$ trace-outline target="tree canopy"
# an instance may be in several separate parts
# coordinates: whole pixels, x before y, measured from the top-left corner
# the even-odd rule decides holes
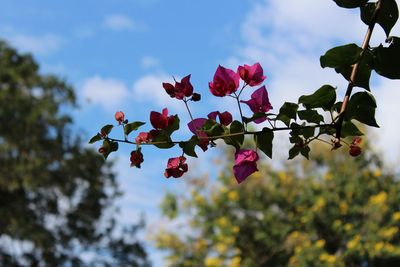
[[[19,53],[5,42],[0,40],[0,232],[0,266],[147,266],[146,251],[134,235],[140,225],[127,226],[125,230],[117,224],[114,216],[116,208],[112,203],[120,194],[114,174],[111,170],[111,163],[105,163],[98,153],[83,146],[79,137],[72,129],[72,119],[66,112],[76,107],[74,91],[64,80],[52,75],[44,75],[39,72],[39,67],[31,55]]]
[[[161,207],[165,215],[171,219],[174,226],[181,222],[179,230],[170,227],[160,230],[155,238],[157,245],[168,252],[167,261],[171,266],[245,266],[400,266],[400,236],[399,232],[400,220],[400,183],[397,176],[382,171],[382,159],[371,151],[351,161],[343,152],[331,153],[328,149],[314,146],[315,154],[309,161],[286,162],[284,170],[278,170],[266,164],[259,164],[259,171],[239,186],[235,183],[229,166],[219,174],[217,181],[210,182],[204,177],[189,178],[186,193],[178,194],[167,193]]]

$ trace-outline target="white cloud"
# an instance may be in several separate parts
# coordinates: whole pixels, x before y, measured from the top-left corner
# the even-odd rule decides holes
[[[173,109],[178,110],[182,107],[180,102],[175,99],[170,98],[162,86],[162,82],[168,82],[172,83],[173,81],[172,76],[164,74],[150,74],[145,76],[144,76],[135,82],[133,86],[133,92],[136,101],[153,103],[157,105],[161,108],[167,107]]]
[[[81,93],[83,98],[90,101],[94,104],[97,104],[102,106],[108,110],[111,110],[117,108],[124,102],[129,95],[129,91],[125,84],[118,80],[110,78],[103,78],[99,76],[95,76],[87,79],[83,82],[81,89]]]
[[[42,36],[36,36],[30,35],[16,34],[10,36],[9,39],[11,43],[21,50],[29,52],[40,55],[47,55],[55,52],[60,49],[63,43],[63,39],[59,36],[51,34],[47,34]]]
[[[146,56],[142,58],[141,64],[142,68],[146,69],[154,67],[158,67],[160,64],[159,60],[156,58],[150,56]]]
[[[116,31],[130,31],[134,30],[136,25],[135,24],[133,20],[129,17],[125,15],[121,14],[113,14],[105,17],[104,22],[105,27],[111,30]]]

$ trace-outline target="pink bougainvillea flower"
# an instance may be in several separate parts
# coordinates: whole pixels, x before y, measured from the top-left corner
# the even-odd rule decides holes
[[[263,75],[263,70],[260,64],[259,63],[255,63],[255,64],[251,66],[244,64],[244,66],[239,66],[237,71],[239,74],[242,80],[246,82],[246,84],[250,85],[251,86],[256,86],[262,83],[266,78],[267,77]]]
[[[235,154],[235,164],[233,167],[233,172],[236,179],[239,184],[245,180],[248,176],[257,171],[258,171],[256,162],[259,158],[259,157],[256,151],[244,149],[240,149],[242,150],[238,150]]]
[[[231,123],[233,119],[232,118],[232,114],[227,111],[220,113],[219,111],[215,111],[208,114],[208,118],[216,121],[216,118],[219,117],[219,120],[222,125],[227,126]]]
[[[130,166],[132,167],[134,166],[138,168],[142,167],[141,166],[141,163],[144,161],[143,156],[143,155],[140,150],[135,150],[131,152],[130,160],[131,162]]]
[[[360,155],[362,152],[362,150],[360,146],[359,147],[360,143],[361,145],[362,139],[361,137],[355,137],[350,145],[349,153],[352,157],[356,157]]]
[[[186,76],[179,82],[175,82],[175,86],[169,83],[163,83],[163,87],[170,96],[170,97],[182,100],[184,97],[188,97],[192,96],[193,92],[193,87],[190,81],[191,74],[190,76],[190,74]]]
[[[251,98],[250,100],[245,101],[241,100],[240,102],[247,104],[254,113],[260,112],[263,113],[267,112],[271,109],[273,108],[269,101],[269,99],[267,91],[264,85],[258,89],[252,93]],[[255,123],[260,123],[266,120],[266,116],[254,120]]]
[[[164,108],[161,113],[153,111],[150,114],[150,121],[152,125],[155,129],[165,129],[169,126],[168,125],[173,123],[174,121],[174,116],[169,116],[168,118],[168,109],[166,108]]]
[[[239,81],[240,77],[237,73],[230,69],[225,68],[220,65],[219,65],[214,75],[213,81],[209,83],[209,88],[212,94],[216,96],[222,97],[230,94],[234,92],[238,89],[239,85]]]
[[[186,158],[183,156],[179,156],[181,157],[170,158],[168,161],[167,167],[164,174],[165,177],[168,178],[172,176],[172,177],[177,178],[181,177],[184,173],[188,171],[188,166],[186,162],[185,164]]]
[[[135,142],[138,144],[143,143],[147,143],[149,142],[151,138],[151,134],[148,132],[140,132],[138,136],[135,138]]]
[[[199,140],[198,146],[205,152],[208,148],[209,142],[207,134],[203,131],[200,130],[203,126],[207,120],[206,118],[197,118],[188,123],[188,127],[191,132],[199,137],[200,141]]]
[[[115,118],[118,123],[121,124],[124,122],[125,118],[124,116],[125,116],[123,112],[121,111],[119,111],[115,113]]]

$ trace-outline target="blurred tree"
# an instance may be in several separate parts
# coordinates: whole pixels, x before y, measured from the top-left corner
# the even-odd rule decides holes
[[[94,151],[84,148],[80,139],[70,131],[71,119],[65,112],[75,107],[75,97],[72,88],[57,77],[41,75],[38,70],[38,66],[30,55],[22,55],[0,40],[0,266],[149,266],[144,249],[135,237],[135,232],[142,226],[136,225],[123,230],[119,227],[112,215],[116,208],[112,204],[114,199],[120,195],[115,178],[108,164]]]
[[[172,266],[249,266],[400,266],[400,181],[393,174],[382,173],[382,163],[379,157],[371,152],[367,152],[354,160],[338,151],[334,153],[323,147],[315,147],[313,155],[314,159],[309,161],[293,161],[288,163],[283,172],[259,163],[260,172],[253,174],[243,185],[237,186],[229,165],[218,177],[219,185],[215,182],[207,182],[207,178],[188,179],[188,192],[179,195],[168,193],[161,207],[165,215],[170,218],[179,232],[170,227],[162,229],[154,236],[158,247],[168,251],[167,262]]]

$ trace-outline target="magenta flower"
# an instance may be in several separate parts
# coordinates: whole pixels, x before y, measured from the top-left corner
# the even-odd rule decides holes
[[[222,97],[232,93],[236,91],[238,89],[239,85],[239,81],[240,77],[237,73],[230,69],[225,68],[220,65],[219,65],[214,75],[213,81],[209,83],[209,88],[212,94],[216,96]]]
[[[152,125],[155,129],[165,129],[169,126],[168,125],[173,123],[174,121],[174,116],[169,116],[168,118],[168,109],[166,108],[164,108],[161,113],[153,111],[150,114],[150,121]]]
[[[144,161],[143,156],[143,155],[140,150],[132,151],[131,154],[130,159],[131,163],[130,165],[131,167],[135,166],[135,167],[139,168],[141,167],[141,163]]]
[[[219,118],[219,120],[222,125],[227,126],[231,123],[233,119],[232,120],[232,115],[227,111],[220,113],[219,111],[215,111],[208,114],[208,118],[216,121],[217,115]]]
[[[179,156],[181,157],[171,158],[168,161],[167,167],[164,174],[165,177],[168,178],[172,176],[172,177],[177,178],[181,177],[184,173],[188,171],[188,166],[186,162],[185,164],[186,158],[183,156]]]
[[[263,75],[263,70],[260,64],[259,63],[255,63],[255,64],[251,66],[244,64],[244,66],[239,66],[237,71],[239,74],[242,80],[246,82],[248,85],[252,86],[256,86],[262,83],[266,78],[267,77]]]
[[[258,171],[256,162],[259,158],[258,154],[254,151],[253,150],[241,149],[242,150],[238,150],[235,154],[235,164],[233,167],[233,172],[236,179],[239,184],[242,182],[249,176],[253,173],[257,171]]]
[[[190,97],[193,93],[193,87],[190,81],[191,74],[190,76],[190,74],[181,79],[181,82],[175,82],[175,86],[169,83],[163,83],[163,87],[170,96],[171,98],[175,98],[180,100],[184,98],[185,97]]]
[[[269,99],[267,91],[264,85],[252,93],[251,98],[250,100],[245,101],[241,100],[240,102],[247,104],[254,113],[259,113],[259,112],[263,113],[267,112],[271,109],[273,108],[269,101]],[[266,120],[267,119],[266,115],[265,117],[257,118],[257,119],[253,121],[258,124]]]
[[[148,143],[150,141],[151,137],[150,133],[148,132],[140,132],[138,136],[135,138],[135,142],[138,144],[143,143]]]

